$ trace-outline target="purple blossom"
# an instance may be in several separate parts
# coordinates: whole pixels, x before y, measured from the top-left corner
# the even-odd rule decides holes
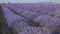
[[[40,27],[36,27],[28,26],[27,27],[26,26],[22,32],[19,32],[19,34],[47,34],[47,33],[43,31]]]
[[[46,29],[48,30],[46,31],[49,31],[54,32],[56,29],[57,31],[60,25],[60,20],[57,18],[53,18],[49,16],[43,15],[45,16],[40,16],[35,19],[34,21],[42,26],[41,27],[41,28]]]

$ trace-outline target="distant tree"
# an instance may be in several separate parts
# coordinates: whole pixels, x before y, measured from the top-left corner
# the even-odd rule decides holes
[[[10,4],[10,2],[7,3]]]
[[[48,2],[51,3],[53,2]]]

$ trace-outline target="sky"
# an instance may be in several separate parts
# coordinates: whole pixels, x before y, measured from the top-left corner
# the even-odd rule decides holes
[[[2,2],[8,3],[9,2],[14,3],[18,2],[23,3],[31,3],[42,2],[60,2],[60,0],[0,0],[0,3],[4,3]]]

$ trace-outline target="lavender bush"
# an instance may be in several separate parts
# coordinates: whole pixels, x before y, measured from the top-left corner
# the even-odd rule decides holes
[[[60,26],[60,13],[59,15],[60,11],[60,4],[29,4],[25,3],[27,4],[3,4],[1,5],[4,13],[5,18],[7,19],[8,27],[11,28],[16,32],[18,33],[16,34],[60,34],[60,28],[59,30]],[[32,25],[32,26],[31,27],[31,25]],[[37,27],[37,25],[38,25],[38,26]]]

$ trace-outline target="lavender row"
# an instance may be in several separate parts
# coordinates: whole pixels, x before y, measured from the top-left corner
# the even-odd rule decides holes
[[[18,4],[20,5],[16,4],[18,5],[14,4],[16,5],[13,4],[11,5],[6,5],[9,7],[15,9],[23,9],[31,11],[38,12],[40,14],[49,14],[51,12],[55,12],[58,7],[59,9],[59,4],[55,5],[57,4],[53,5],[55,4],[52,5],[51,3],[50,5],[48,4],[44,5],[46,4],[29,4],[31,5],[27,4],[26,5],[24,4]],[[48,9],[48,10],[47,11],[47,9]]]
[[[16,15],[10,10],[6,7],[2,6],[5,18],[6,18],[7,22],[6,23],[8,24],[9,28],[12,27],[16,20],[17,18],[17,20],[22,19],[19,21],[26,22],[28,23],[29,21],[26,19],[20,16]],[[18,23],[18,22],[17,21],[17,23]]]
[[[42,26],[41,27],[43,30],[46,30],[49,33],[49,32],[56,32],[56,30],[60,32],[59,30],[60,30],[59,28],[60,28],[59,26],[60,26],[60,19],[54,17],[51,17],[47,15],[41,15],[35,12],[29,11],[28,10],[24,10],[24,9],[18,9],[18,10],[15,10],[13,9],[14,11],[16,11],[18,14],[23,15],[25,17],[35,22],[35,23],[37,23]],[[16,28],[16,31],[17,31],[19,32],[18,29],[20,27],[19,25],[21,25],[21,24],[18,25],[17,23],[16,26],[13,27],[14,30]],[[31,34],[31,32],[23,31],[23,34],[25,33],[30,33]],[[58,16],[59,12],[58,13],[57,12],[56,13],[55,12],[52,13],[57,14]],[[19,23],[21,22],[23,24],[24,22],[23,23],[20,20],[19,21],[17,21]],[[25,27],[26,28],[26,26]],[[19,19],[19,18],[18,18]],[[16,20],[15,21],[16,21]],[[19,21],[20,21],[20,22]],[[22,25],[23,26],[23,25]],[[17,27],[17,28],[16,27]],[[40,31],[41,31],[41,30]]]
[[[55,30],[58,30],[59,27],[60,25],[60,20],[58,18],[52,18],[52,17],[46,15],[39,16],[39,14],[36,14],[35,12],[26,11],[24,12],[24,11],[18,10],[16,12],[18,12],[20,14],[28,18],[31,20],[32,19],[32,17],[35,17],[33,20],[35,23],[39,23],[44,30],[45,27],[47,29],[51,31],[54,32]],[[35,15],[38,15],[36,18]],[[31,16],[34,15],[34,16]],[[55,28],[57,28],[55,29]],[[23,9],[22,10],[23,10]],[[26,12],[26,13],[25,12]],[[25,13],[25,14],[24,13]],[[34,13],[35,13],[35,14]],[[26,16],[27,15],[27,16]],[[53,23],[53,24],[52,24]],[[55,25],[56,24],[56,25]]]

